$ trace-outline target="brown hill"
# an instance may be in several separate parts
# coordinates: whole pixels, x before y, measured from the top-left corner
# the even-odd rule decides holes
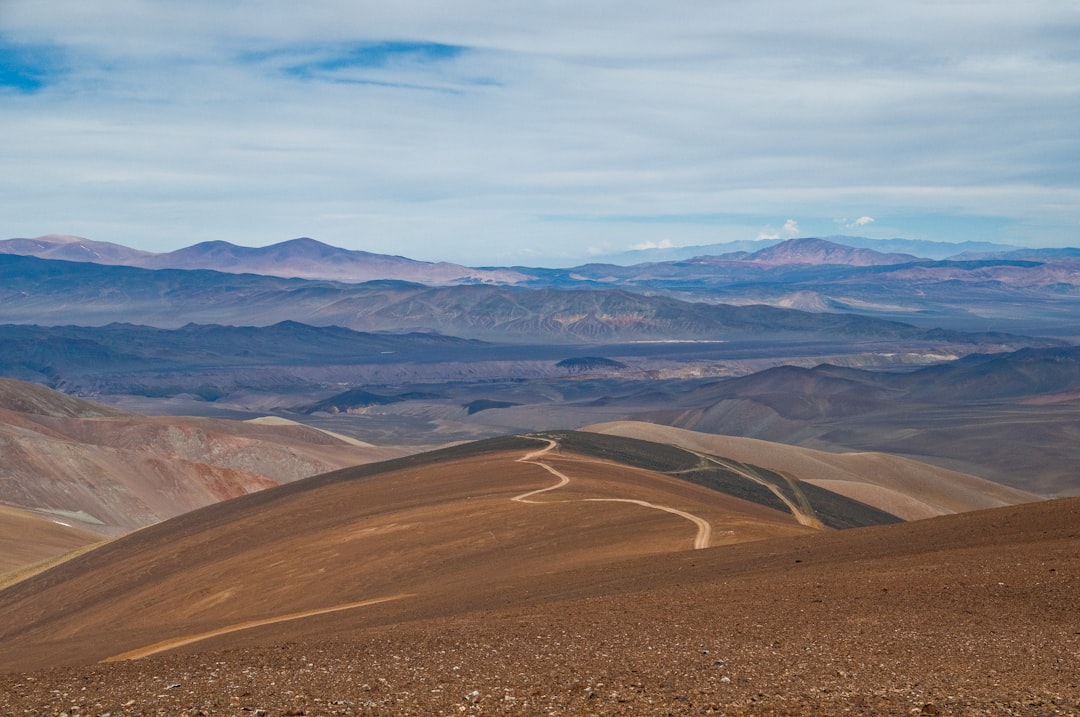
[[[355,468],[220,504],[127,536],[0,593],[0,666],[21,670],[67,663],[71,668],[0,677],[0,706],[9,713],[245,713],[273,715],[390,713],[601,714],[1070,714],[1080,707],[1074,664],[1080,581],[1080,500],[1057,500],[853,531],[811,531],[664,478],[571,454],[538,453],[536,440],[507,439],[484,446],[401,460],[390,473]],[[682,508],[721,527],[733,519],[762,536],[787,532],[785,537],[690,551],[696,526],[680,515],[633,504],[589,502],[616,496]],[[107,656],[123,661],[79,667]]]
[[[964,473],[888,454],[871,452],[833,453],[750,438],[703,433],[643,422],[623,421],[588,426],[584,430],[674,445],[698,452],[724,457],[770,469],[856,500],[909,520],[1043,500],[1039,496]]]
[[[581,569],[594,570],[628,558],[812,532],[787,514],[651,471],[556,449],[555,440],[509,437],[332,473],[201,509],[123,537],[0,593],[1,668],[20,669],[94,661],[149,648],[149,652],[218,630],[232,631],[238,625],[386,599],[373,614],[409,619],[455,613],[468,606],[495,604],[501,591],[545,575]],[[279,636],[293,628],[282,623]]]
[[[149,417],[125,413],[65,395],[37,385],[0,378],[0,446],[4,451],[0,469],[0,503],[55,516],[80,528],[113,536],[214,502],[338,468],[399,455],[401,451],[357,445],[308,427],[297,425],[274,425],[203,418]]]
[[[668,402],[679,411],[641,411],[634,417],[709,433],[736,435],[830,450],[878,451],[912,458],[979,475],[1013,487],[1046,496],[1078,494],[1074,465],[1080,457],[1080,444],[1075,440],[1076,406],[1080,390],[1080,349],[1071,346],[1022,350],[1008,353],[970,355],[961,359],[910,371],[862,370],[824,364],[811,368],[780,366],[737,378],[695,385]]]

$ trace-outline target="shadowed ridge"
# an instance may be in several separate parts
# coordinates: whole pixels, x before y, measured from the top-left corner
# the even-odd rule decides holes
[[[573,432],[539,433],[554,438],[567,449],[664,473],[745,500],[792,514],[806,525],[840,529],[897,523],[903,520],[886,511],[824,488],[788,477],[769,469],[720,456],[710,456],[667,443],[655,442],[636,437],[628,437],[589,431]]]
[[[870,452],[833,453],[752,438],[706,433],[644,422],[620,421],[592,425],[584,429],[590,432],[661,442],[688,450],[762,467],[779,474],[798,478],[801,484],[808,483],[908,520],[1006,505],[1040,501],[1042,497],[968,474],[889,454]]]

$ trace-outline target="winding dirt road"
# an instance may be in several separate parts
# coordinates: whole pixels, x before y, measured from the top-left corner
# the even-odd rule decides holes
[[[571,480],[568,476],[552,466],[539,460],[543,456],[557,447],[557,442],[551,439],[536,439],[548,442],[547,447],[528,453],[516,462],[533,464],[543,468],[559,479],[555,485],[527,492],[511,499],[517,502],[534,504],[576,502],[610,502],[629,503],[679,516],[695,524],[697,532],[694,542],[694,549],[701,549],[709,547],[713,528],[709,522],[693,514],[668,506],[660,505],[641,500],[620,498],[584,498],[573,500],[537,501],[530,498],[539,494],[555,490],[567,485]]]
[[[223,635],[248,629],[340,611],[354,609],[409,597],[408,593],[371,599],[239,623],[200,633],[177,637],[125,652],[107,658],[102,662],[112,662],[139,659]],[[668,506],[651,503],[643,500],[624,498],[583,498],[571,500],[555,500],[547,501],[533,500],[534,496],[564,487],[571,481],[570,477],[540,459],[559,445],[553,439],[538,439],[547,442],[546,447],[527,453],[516,461],[541,466],[559,480],[553,485],[527,492],[512,498],[516,502],[534,504],[582,502],[607,502],[628,503],[673,514],[693,523],[697,529],[693,548],[698,549],[709,547],[713,529],[709,522],[691,513]]]
[[[139,659],[222,635],[257,627],[334,612],[358,608],[400,599],[412,596],[407,594],[401,594],[360,601],[257,620],[248,621],[193,635],[178,637],[126,652],[107,658],[101,662],[112,662]]]

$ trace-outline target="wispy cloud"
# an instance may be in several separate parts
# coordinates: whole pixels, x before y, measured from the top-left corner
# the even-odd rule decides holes
[[[211,238],[259,245],[303,234],[355,248],[486,263],[517,255],[517,247],[549,247],[550,256],[582,256],[590,246],[691,245],[764,236],[783,238],[844,227],[937,239],[996,238],[1014,243],[1075,241],[1080,219],[1079,51],[1080,6],[1055,0],[988,0],[978,8],[956,3],[809,4],[786,0],[733,4],[677,0],[666,6],[601,1],[573,6],[420,0],[382,5],[325,0],[306,5],[269,0],[257,3],[49,0],[4,0],[0,13],[0,150],[9,169],[0,179],[0,237],[62,232],[162,249]]]
[[[445,84],[448,77],[447,65],[467,52],[466,47],[428,42],[383,41],[358,43],[328,44],[281,49],[247,55],[246,59],[268,66],[285,75],[297,79],[413,89],[453,90]],[[484,84],[479,81],[469,79],[468,84]]]

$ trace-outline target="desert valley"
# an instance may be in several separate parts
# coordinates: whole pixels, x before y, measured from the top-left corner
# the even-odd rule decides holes
[[[0,715],[663,714],[795,715],[852,714],[1075,715],[1080,708],[1080,250],[952,245],[843,236],[766,241],[750,250],[717,244],[678,258],[638,251],[632,260],[564,268],[473,267],[340,249],[305,237],[257,249],[216,241],[158,254],[74,236],[0,240]]]

